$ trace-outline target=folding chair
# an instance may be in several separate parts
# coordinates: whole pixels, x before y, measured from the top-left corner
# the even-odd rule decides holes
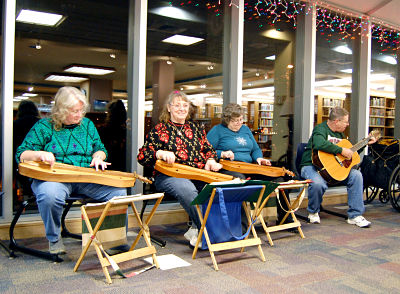
[[[159,269],[159,265],[157,260],[155,247],[151,244],[149,228],[148,225],[160,203],[164,195],[163,193],[156,193],[145,195],[140,194],[127,196],[115,197],[107,202],[96,204],[88,204],[81,207],[82,216],[85,230],[87,229],[87,233],[82,235],[82,243],[83,247],[82,252],[74,268],[74,272],[77,271],[90,246],[93,245],[103,270],[107,283],[111,284],[112,282],[107,266],[112,266],[117,273],[124,277],[126,276],[119,270],[118,263],[150,255],[152,256],[154,265]],[[128,251],[123,253],[117,254],[110,257],[103,248],[106,247],[113,247],[117,245],[119,239],[126,243],[126,212],[130,204],[140,228],[139,233]],[[136,201],[150,200],[156,198],[156,202],[146,220],[143,223],[135,206]],[[143,235],[147,247],[138,249],[134,249]]]
[[[271,232],[275,232],[292,228],[297,228],[301,238],[305,238],[301,228],[301,223],[297,219],[295,213],[300,206],[304,198],[306,189],[311,181],[309,180],[302,181],[292,181],[280,183],[279,184],[275,191],[277,196],[277,205],[281,205],[281,201],[285,201],[289,210],[282,209],[286,212],[284,216],[278,225],[268,227],[264,220],[261,216],[258,217],[267,236],[270,246],[274,246],[272,239],[270,235]],[[291,204],[285,192],[288,189],[301,189],[295,200]],[[293,222],[288,223],[284,223],[289,215],[292,215]],[[268,195],[267,198],[268,198],[272,195]],[[281,200],[280,195],[283,196]],[[281,191],[281,193],[278,192]]]
[[[254,222],[260,214],[267,201],[268,195],[279,185],[275,183],[264,181],[247,181],[247,182],[236,184],[226,184],[216,183],[206,185],[192,203],[196,208],[201,222],[201,226],[192,256],[195,259],[201,239],[203,247],[207,246],[210,253],[215,270],[219,270],[215,257],[214,252],[238,248],[243,252],[245,247],[253,246],[257,246],[262,261],[266,261],[261,246],[261,239],[258,237],[253,225]],[[241,215],[241,206],[243,206],[248,222],[248,231],[242,236]],[[253,215],[249,212],[246,202],[247,201],[256,203]],[[248,237],[251,231],[253,237]],[[199,208],[202,204],[202,210]]]
[[[15,253],[15,251],[23,252],[34,256],[56,262],[61,262],[64,260],[57,254],[52,254],[47,251],[43,251],[19,244],[15,238],[14,234],[16,225],[22,214],[25,210],[28,205],[28,201],[23,201],[14,216],[9,229],[9,240],[10,257],[14,258],[18,256]],[[83,195],[72,194],[65,200],[65,204],[61,219],[61,237],[69,237],[77,239],[81,239],[81,235],[74,234],[68,231],[65,222],[66,217],[72,206],[74,202],[79,201],[89,201],[94,200]]]

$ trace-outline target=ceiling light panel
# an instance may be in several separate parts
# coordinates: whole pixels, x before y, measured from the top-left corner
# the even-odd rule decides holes
[[[65,72],[81,74],[94,75],[104,75],[109,74],[115,72],[115,68],[105,67],[94,66],[84,65],[73,64],[68,66],[64,69]]]
[[[203,38],[199,38],[195,37],[180,35],[174,35],[170,37],[163,40],[162,41],[162,42],[175,44],[180,45],[184,45],[186,46],[194,44],[204,40]]]
[[[341,46],[338,46],[332,49],[334,51],[345,54],[349,55],[352,54],[352,50],[348,47],[344,45],[339,45]]]
[[[79,83],[88,80],[88,78],[87,77],[75,76],[71,75],[55,74],[50,74],[45,77],[46,82],[47,81],[58,82],[75,83]]]
[[[60,23],[60,22],[63,18],[63,16],[59,14],[55,14],[51,13],[37,11],[22,9],[18,15],[16,19],[16,20],[20,22],[34,24],[48,26],[55,26]]]

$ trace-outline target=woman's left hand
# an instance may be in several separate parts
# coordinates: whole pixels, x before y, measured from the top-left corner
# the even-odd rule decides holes
[[[263,158],[257,158],[257,162],[260,166],[261,165],[271,166],[271,162],[267,159]]]
[[[215,172],[220,170],[222,168],[222,164],[218,163],[213,159],[211,159],[207,160],[207,161],[204,169],[206,170],[213,171]]]
[[[100,166],[102,170],[105,170],[109,164],[110,165],[112,164],[108,162],[105,162],[103,159],[105,155],[98,153],[98,152],[102,152],[100,150],[94,154],[91,162],[90,167],[95,167],[95,168],[97,172]]]

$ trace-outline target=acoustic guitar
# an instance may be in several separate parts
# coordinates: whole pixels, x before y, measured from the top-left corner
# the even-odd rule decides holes
[[[373,130],[368,136],[357,143],[353,146],[348,140],[344,139],[339,142],[337,146],[344,148],[349,148],[354,152],[351,159],[347,159],[340,154],[333,154],[329,153],[319,150],[313,150],[312,159],[313,165],[317,167],[321,176],[326,180],[328,184],[335,184],[346,179],[348,176],[352,167],[360,163],[360,157],[357,151],[368,144],[369,140],[374,136],[377,140],[380,136],[380,132],[377,130]]]

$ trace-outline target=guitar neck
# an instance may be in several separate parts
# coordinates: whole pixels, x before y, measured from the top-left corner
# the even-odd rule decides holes
[[[363,139],[351,147],[350,149],[354,152],[358,151],[358,150],[367,145],[371,137],[371,135],[369,135],[369,136]]]

